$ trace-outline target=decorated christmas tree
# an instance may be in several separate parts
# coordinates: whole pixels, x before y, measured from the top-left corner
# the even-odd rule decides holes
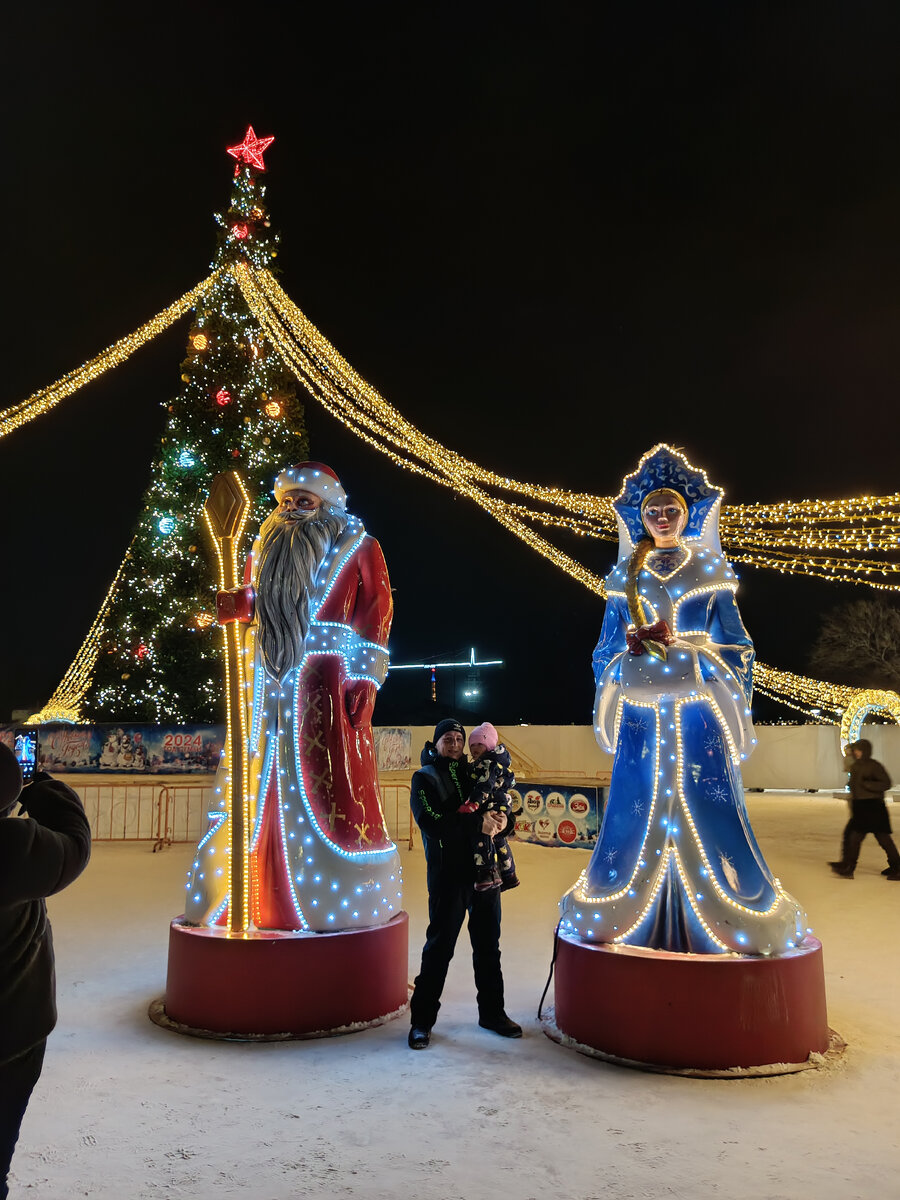
[[[166,404],[168,418],[154,455],[152,476],[129,553],[104,620],[98,660],[82,706],[84,720],[211,721],[223,719],[220,641],[214,618],[215,577],[202,508],[217,473],[235,468],[241,472],[256,506],[247,526],[254,530],[272,506],[270,490],[278,467],[308,457],[303,411],[292,375],[256,325],[227,266],[239,261],[270,270],[278,249],[264,203],[263,153],[273,138],[256,138],[251,126],[241,144],[227,150],[236,161],[229,210],[216,216],[220,228],[214,268],[220,268],[194,311],[178,396]]]

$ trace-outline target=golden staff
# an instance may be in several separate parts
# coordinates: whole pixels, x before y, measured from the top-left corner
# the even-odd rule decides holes
[[[223,632],[226,687],[226,755],[228,759],[230,786],[228,790],[230,840],[229,859],[230,881],[229,929],[231,934],[244,934],[249,927],[248,794],[248,749],[241,628],[234,615],[224,616],[220,613],[219,620]],[[216,475],[204,508],[204,515],[218,558],[220,591],[231,591],[239,585],[236,552],[251,508],[250,499],[240,475],[235,470]]]

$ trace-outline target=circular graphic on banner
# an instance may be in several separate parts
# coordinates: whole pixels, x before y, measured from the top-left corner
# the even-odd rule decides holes
[[[540,812],[544,806],[544,802],[542,794],[538,791],[533,790],[526,793],[524,800],[524,810],[532,814]]]
[[[559,823],[557,830],[557,835],[560,840],[566,844],[570,844],[576,841],[578,832],[577,828],[572,821],[565,819]]]
[[[586,797],[580,793],[575,793],[570,797],[569,804],[569,809],[573,814],[581,816],[587,813],[589,809],[589,803]]]
[[[529,835],[533,833],[533,823],[520,817],[515,822],[515,830],[516,834]]]
[[[561,793],[557,792],[552,792],[547,796],[546,803],[547,811],[556,815],[562,814],[565,810],[565,800]]]
[[[510,789],[508,793],[510,799],[511,811],[512,816],[515,817],[521,813],[523,809],[521,793],[515,789]]]
[[[534,824],[534,831],[537,837],[541,840],[548,841],[554,839],[556,831],[553,821],[546,817],[539,817]]]

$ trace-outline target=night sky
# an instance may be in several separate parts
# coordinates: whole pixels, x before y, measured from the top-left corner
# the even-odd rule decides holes
[[[5,111],[3,408],[28,397],[157,313],[207,274],[216,243],[212,213],[227,203],[232,162],[224,152],[248,127],[277,139],[266,155],[269,214],[281,234],[281,285],[357,370],[422,430],[481,464],[518,478],[610,496],[644,451],[662,439],[683,448],[734,503],[896,491],[900,365],[900,11],[897,1],[789,4],[420,3],[154,5],[152,19],[115,4],[17,6],[5,19]],[[410,475],[358,441],[311,400],[306,407],[312,454],[338,470],[354,510],[383,545],[396,592],[392,655],[399,662],[478,655],[507,663],[481,680],[487,696],[472,716],[497,722],[587,723],[593,694],[588,661],[602,621],[602,603],[467,502]],[[130,538],[168,401],[177,391],[188,324],[185,319],[128,363],[0,443],[0,506],[7,584],[3,591],[0,714],[46,701],[82,642]],[[743,568],[739,601],[761,660],[802,671],[823,610],[872,593]],[[431,705],[426,678],[386,683],[375,721],[425,723],[451,702],[449,675],[438,706]],[[603,574],[614,557],[613,543],[578,541],[574,550]]]

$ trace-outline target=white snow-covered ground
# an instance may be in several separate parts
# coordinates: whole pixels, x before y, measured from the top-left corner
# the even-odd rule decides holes
[[[869,837],[854,881],[836,879],[824,863],[836,855],[846,807],[828,797],[766,793],[747,797],[754,827],[772,869],[808,909],[811,925],[824,944],[829,1022],[849,1044],[843,1058],[821,1070],[765,1079],[701,1080],[650,1074],[606,1064],[560,1047],[542,1034],[535,1015],[548,970],[558,897],[574,880],[588,852],[520,844],[516,852],[523,886],[504,898],[503,958],[509,1012],[526,1027],[523,1041],[507,1041],[477,1027],[468,944],[463,933],[429,1051],[408,1050],[406,1018],[354,1035],[319,1041],[259,1044],[214,1043],[165,1032],[147,1020],[147,1005],[164,992],[169,919],[177,912],[193,847],[179,846],[153,855],[148,844],[98,844],[86,876],[50,903],[57,948],[60,1018],[13,1164],[12,1195],[42,1200],[249,1197],[258,1200],[305,1197],[412,1198],[416,1200],[685,1198],[843,1200],[900,1195],[900,1027],[900,885],[880,878],[884,857]],[[410,979],[415,974],[425,923],[424,863],[419,850],[403,851],[406,907],[410,914]]]

